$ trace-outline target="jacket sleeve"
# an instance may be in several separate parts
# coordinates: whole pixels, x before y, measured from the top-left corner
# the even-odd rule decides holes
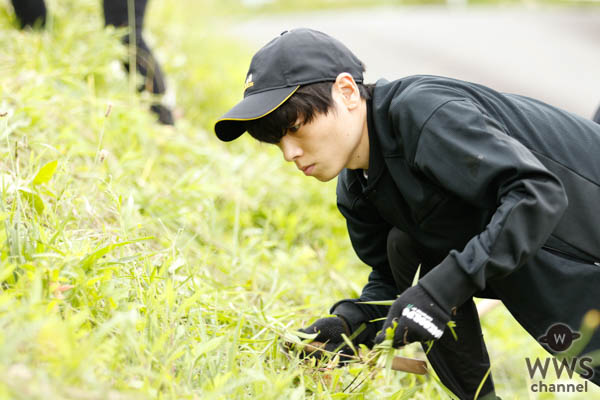
[[[484,113],[470,100],[460,99],[445,102],[435,109],[418,131],[412,133],[420,135],[414,141],[412,165],[436,184],[477,207],[495,210],[484,230],[468,241],[464,249],[453,249],[442,262],[418,281],[440,305],[451,309],[462,304],[478,290],[483,290],[489,280],[506,276],[522,266],[545,242],[558,223],[567,205],[567,199],[561,183],[527,148],[508,134],[502,125]]]
[[[345,299],[338,302],[331,307],[330,313],[341,316],[350,324],[352,331],[359,327],[363,322],[367,322],[367,329],[358,342],[370,344],[382,326],[383,321],[368,323],[373,320],[385,318],[390,306],[360,304],[360,302],[373,301],[393,300],[406,288],[398,288],[395,283],[390,268],[387,255],[387,237],[391,226],[382,219],[375,210],[359,198],[349,198],[340,179],[337,192],[338,208],[346,220],[348,230],[352,245],[360,259],[366,264],[373,268],[359,298],[355,299]]]

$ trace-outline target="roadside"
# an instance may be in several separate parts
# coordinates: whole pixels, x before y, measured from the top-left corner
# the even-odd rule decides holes
[[[392,79],[415,74],[430,74],[448,76],[482,83],[501,91],[517,93],[539,99],[590,118],[600,101],[600,52],[597,38],[600,34],[600,9],[593,7],[461,7],[427,6],[423,7],[380,7],[367,9],[335,10],[265,16],[250,19],[233,27],[231,33],[246,42],[252,48],[257,48],[284,30],[302,26],[325,31],[346,43],[367,65],[367,81],[373,81],[381,77]]]

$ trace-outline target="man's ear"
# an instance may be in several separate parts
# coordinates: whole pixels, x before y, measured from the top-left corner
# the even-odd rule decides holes
[[[336,79],[333,85],[332,90],[340,96],[340,98],[345,105],[351,109],[357,107],[361,102],[360,92],[357,85],[352,76],[348,73],[344,72],[339,74]]]

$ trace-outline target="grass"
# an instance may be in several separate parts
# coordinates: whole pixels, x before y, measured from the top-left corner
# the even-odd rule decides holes
[[[100,3],[96,0],[48,1],[51,14],[46,31],[17,31],[8,1],[0,1],[0,198],[0,356],[0,399],[230,399],[234,398],[289,399],[429,399],[448,396],[435,379],[382,371],[344,391],[357,375],[359,383],[368,372],[359,366],[322,372],[280,351],[281,337],[327,313],[328,307],[340,298],[357,297],[370,269],[360,264],[350,248],[343,219],[335,207],[335,183],[324,184],[302,178],[294,168],[283,163],[276,147],[259,145],[247,138],[227,146],[216,141],[211,131],[212,121],[237,99],[252,49],[243,49],[220,34],[227,19],[215,19],[230,3],[184,1],[150,4],[148,36],[177,95],[179,120],[176,128],[159,126],[147,109],[153,98],[129,91],[130,84],[118,61],[127,55],[118,40],[121,32],[102,28]],[[493,372],[503,398],[521,398],[526,392],[524,357],[543,354],[502,310],[495,310],[484,323],[494,361]],[[413,347],[403,353],[416,354]]]

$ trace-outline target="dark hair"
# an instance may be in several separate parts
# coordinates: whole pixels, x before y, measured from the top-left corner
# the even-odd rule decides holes
[[[308,123],[314,118],[316,114],[326,114],[333,105],[333,101],[331,93],[333,82],[329,81],[301,86],[285,103],[269,114],[259,119],[246,122],[246,128],[252,137],[260,141],[275,144],[279,142],[289,128],[293,127],[300,118],[303,123]],[[371,98],[374,85],[357,83],[361,98],[368,100]]]

